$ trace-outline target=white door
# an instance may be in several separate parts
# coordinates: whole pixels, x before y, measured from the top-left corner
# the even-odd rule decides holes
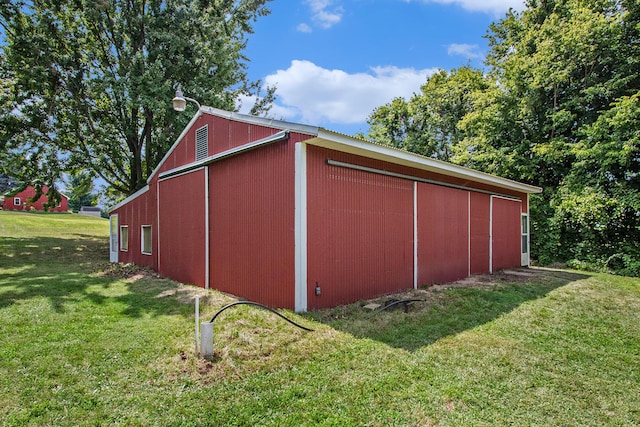
[[[521,266],[529,266],[530,263],[529,258],[529,218],[528,214],[522,214],[521,217]]]
[[[118,262],[118,214],[110,215],[110,262]]]

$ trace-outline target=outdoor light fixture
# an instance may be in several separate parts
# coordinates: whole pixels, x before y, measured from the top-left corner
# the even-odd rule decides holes
[[[201,107],[199,103],[195,99],[184,96],[179,85],[178,85],[175,96],[172,101],[174,110],[180,112],[184,111],[186,108],[186,101],[192,102],[196,104],[199,110]]]

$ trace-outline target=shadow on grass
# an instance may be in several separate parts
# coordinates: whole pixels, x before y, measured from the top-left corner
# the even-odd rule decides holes
[[[134,279],[107,277],[100,277],[95,274],[100,267],[108,263],[108,244],[106,239],[98,239],[92,236],[83,236],[72,239],[46,237],[30,238],[0,238],[0,309],[40,298],[47,299],[53,311],[57,313],[65,313],[72,304],[87,304],[94,307],[116,304],[122,314],[131,317],[139,317],[145,314],[155,316],[182,312],[185,316],[191,313],[189,308],[176,304],[175,298],[157,298],[158,294],[168,289],[176,288],[176,284],[170,280],[155,278],[144,278]]]
[[[366,338],[382,342],[390,346],[413,352],[442,338],[460,333],[490,322],[515,309],[526,302],[542,298],[555,289],[575,281],[588,278],[587,274],[545,269],[531,269],[532,276],[524,279],[520,276],[503,275],[487,276],[491,282],[469,287],[453,287],[436,291],[428,290],[416,290],[412,294],[427,301],[414,303],[406,314],[402,309],[372,312],[362,307],[362,302],[333,309],[316,311],[308,315],[315,320],[359,338]],[[381,303],[388,298],[380,298]]]

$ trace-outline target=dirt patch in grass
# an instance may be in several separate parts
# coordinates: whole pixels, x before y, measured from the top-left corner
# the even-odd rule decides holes
[[[95,274],[98,277],[104,277],[118,279],[123,279],[135,281],[145,278],[158,278],[160,277],[155,271],[148,267],[139,266],[132,263],[107,263],[99,266]]]
[[[94,274],[97,277],[114,279],[132,283],[144,280],[150,280],[157,287],[159,287],[156,298],[174,297],[179,302],[185,304],[192,304],[196,295],[200,296],[203,306],[211,302],[216,303],[223,303],[234,300],[233,296],[226,299],[224,294],[216,293],[221,294],[217,302],[215,296],[203,288],[191,285],[187,285],[164,278],[151,268],[137,265],[132,263],[106,263],[100,265]],[[151,285],[146,289],[153,289]],[[157,281],[161,278],[161,282]]]
[[[358,304],[362,307],[369,307],[369,309],[375,309],[389,304],[395,301],[418,299],[423,299],[427,301],[438,301],[437,294],[448,289],[465,288],[491,288],[507,284],[549,283],[566,281],[567,280],[575,280],[582,277],[577,274],[560,270],[536,268],[522,268],[506,270],[491,274],[485,274],[473,275],[457,281],[443,284],[436,283],[416,289],[412,289],[367,300],[362,301]],[[403,304],[398,304],[398,308],[403,308]]]

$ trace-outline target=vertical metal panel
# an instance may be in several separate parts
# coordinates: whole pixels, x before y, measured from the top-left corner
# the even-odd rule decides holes
[[[283,141],[217,162],[209,166],[210,208],[210,249],[211,287],[271,306],[294,309],[294,144]]]
[[[327,156],[345,161],[354,160],[354,156],[310,146],[307,153],[308,225],[308,286],[307,291],[309,309],[329,307],[412,287],[413,279],[413,182],[392,177],[326,165]],[[316,283],[320,286],[321,295],[317,296],[315,292]]]
[[[205,287],[206,242],[205,227],[205,197],[204,168],[192,172],[167,179],[159,182],[159,195],[160,273],[165,276],[184,283]]]
[[[489,273],[489,255],[490,239],[489,234],[490,196],[486,194],[470,192],[470,274],[484,274]]]
[[[466,191],[428,184],[418,183],[417,195],[418,201],[418,284],[444,283],[457,280],[468,276],[469,262],[468,258],[469,248],[468,231],[469,227],[468,208],[469,197]]]
[[[519,267],[521,262],[521,230],[520,226],[521,222],[521,202],[492,196],[492,217],[491,221],[492,227],[491,233],[492,237],[492,271],[495,272],[501,269]]]
[[[211,123],[209,130],[210,144],[209,153],[212,155],[225,151],[231,148],[229,133],[230,133],[230,126],[234,125],[224,118],[213,116],[207,116]]]

